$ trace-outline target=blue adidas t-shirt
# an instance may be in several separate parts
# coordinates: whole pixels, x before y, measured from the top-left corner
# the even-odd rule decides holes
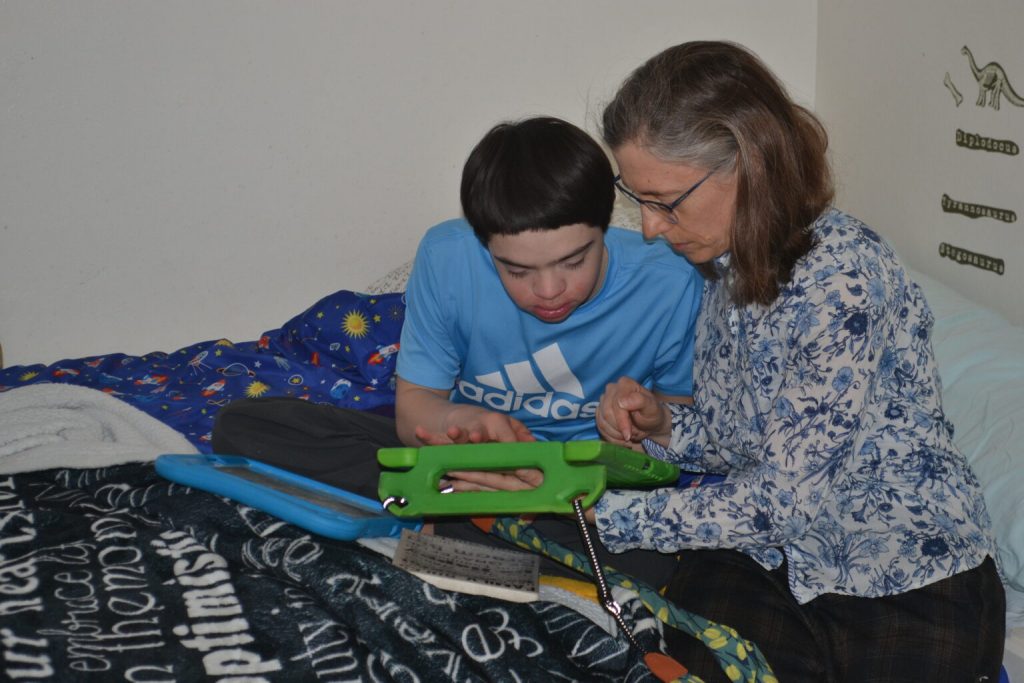
[[[452,389],[452,400],[510,414],[524,423],[539,440],[599,439],[594,417],[606,384],[626,375],[665,395],[691,395],[694,328],[704,281],[692,266],[661,240],[647,244],[639,233],[611,227],[604,236],[608,254],[607,271],[600,292],[560,323],[545,323],[517,307],[505,291],[492,260],[465,220],[456,218],[431,228],[421,241],[407,288],[407,307],[396,371],[403,380],[433,389]]]

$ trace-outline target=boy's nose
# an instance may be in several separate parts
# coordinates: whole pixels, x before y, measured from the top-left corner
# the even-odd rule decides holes
[[[542,272],[537,275],[534,287],[535,294],[541,299],[550,300],[559,296],[565,290],[565,281],[559,274],[550,272]]]

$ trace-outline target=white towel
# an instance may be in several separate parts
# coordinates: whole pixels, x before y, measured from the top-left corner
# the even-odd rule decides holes
[[[196,449],[183,435],[136,408],[99,390],[69,384],[36,384],[0,392],[0,473],[12,473],[62,467],[81,468],[102,467],[137,461],[149,461],[164,453],[197,453]]]

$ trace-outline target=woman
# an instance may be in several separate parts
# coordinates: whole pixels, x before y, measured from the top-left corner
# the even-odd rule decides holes
[[[732,43],[692,42],[669,48],[630,75],[603,114],[604,136],[619,166],[618,189],[640,205],[645,237],[662,237],[707,277],[697,330],[694,404],[665,405],[629,377],[609,386],[598,410],[598,428],[607,441],[638,445],[687,469],[726,475],[722,481],[694,488],[650,492],[607,491],[593,511],[603,544],[616,552],[639,547],[679,554],[679,567],[666,595],[686,608],[732,627],[759,645],[781,681],[997,681],[1002,653],[1005,603],[995,564],[995,548],[978,482],[951,440],[952,428],[942,412],[939,378],[929,337],[933,318],[920,290],[909,278],[890,247],[864,224],[830,207],[833,191],[826,158],[827,136],[814,115],[792,102],[775,76],[749,51]],[[703,646],[687,636],[668,634],[670,653],[706,680],[725,680]]]

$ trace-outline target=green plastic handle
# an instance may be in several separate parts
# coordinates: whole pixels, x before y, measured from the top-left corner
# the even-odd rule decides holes
[[[398,517],[417,517],[427,515],[510,515],[537,513],[568,513],[573,511],[572,501],[580,496],[583,507],[592,507],[610,482],[615,486],[628,487],[674,484],[679,475],[678,467],[628,449],[597,441],[565,442],[490,443],[380,449],[377,458],[384,470],[380,476],[378,494],[390,511]],[[510,470],[519,468],[538,468],[544,471],[544,481],[538,488],[519,491],[441,493],[439,489],[441,478],[451,470]]]
[[[592,462],[603,465],[606,470],[606,483],[609,488],[641,488],[655,486],[673,485],[679,480],[680,470],[677,465],[656,459],[644,453],[605,442],[593,440],[564,442],[564,457],[567,462],[574,463]]]

